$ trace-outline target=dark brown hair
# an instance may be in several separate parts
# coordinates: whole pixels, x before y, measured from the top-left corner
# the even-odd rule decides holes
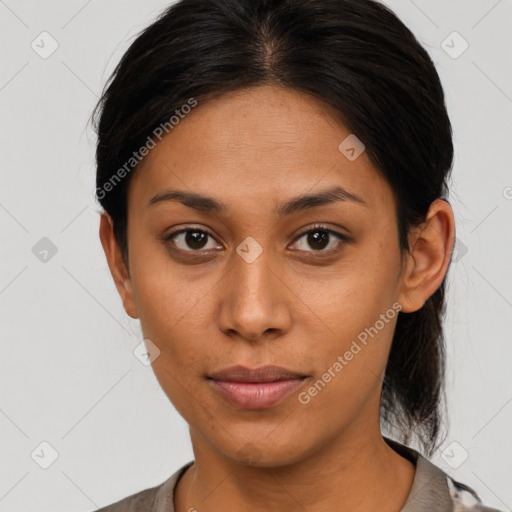
[[[411,32],[389,8],[373,0],[180,0],[169,7],[158,19],[139,34],[116,67],[94,112],[94,126],[97,131],[97,200],[113,219],[116,238],[128,265],[127,223],[127,191],[131,177],[137,168],[136,162],[125,166],[159,125],[169,122],[169,118],[193,97],[199,103],[229,91],[265,84],[273,84],[307,93],[331,105],[341,122],[364,143],[370,159],[394,191],[397,204],[397,226],[402,254],[409,250],[408,237],[410,228],[424,221],[430,205],[437,198],[447,199],[447,181],[453,161],[452,132],[439,77],[428,54]],[[381,420],[405,442],[415,435],[426,455],[431,455],[436,446],[443,417],[445,357],[443,327],[445,280],[419,311],[399,314],[384,379],[381,401]]]

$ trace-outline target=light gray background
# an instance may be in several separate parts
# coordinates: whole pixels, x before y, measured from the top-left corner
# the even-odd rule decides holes
[[[0,216],[2,229],[0,289],[2,336],[0,424],[2,431],[0,510],[12,512],[90,511],[160,482],[193,457],[186,425],[160,389],[150,367],[143,366],[131,351],[143,340],[137,323],[125,314],[111,278],[98,237],[99,208],[94,199],[94,133],[85,127],[103,84],[133,37],[168,4],[160,0],[67,0],[44,1],[0,0],[1,66],[0,86],[2,187],[0,193]],[[451,200],[457,220],[458,256],[449,273],[447,334],[449,355],[448,392],[451,424],[447,441],[432,460],[460,481],[474,487],[486,503],[506,511],[511,509],[512,341],[509,324],[512,311],[512,176],[510,158],[512,127],[512,0],[395,0],[387,2],[430,52],[441,77],[454,130],[455,156]],[[45,30],[58,42],[58,49],[45,60],[30,47]],[[448,54],[441,43],[455,30],[469,43],[469,48],[456,59]],[[43,263],[31,250],[42,237],[50,238],[58,252]],[[44,440],[55,449],[59,457],[45,470],[39,466],[52,455]],[[450,37],[452,52],[461,48],[461,41]]]

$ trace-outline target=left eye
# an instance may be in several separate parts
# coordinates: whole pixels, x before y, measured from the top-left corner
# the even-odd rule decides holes
[[[324,227],[315,227],[317,228],[311,229],[299,236],[295,245],[298,245],[298,250],[304,250],[307,252],[327,252],[333,248],[332,245],[336,246],[340,241],[344,242],[348,242],[348,237]],[[313,251],[309,251],[305,248],[306,244],[313,249]],[[337,243],[331,244],[333,241],[333,237],[337,239]]]

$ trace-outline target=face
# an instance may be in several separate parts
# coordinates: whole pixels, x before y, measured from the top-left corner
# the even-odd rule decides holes
[[[161,351],[151,365],[163,390],[189,425],[193,439],[228,458],[239,462],[252,450],[254,463],[263,466],[292,463],[329,446],[336,438],[379,429],[379,403],[381,384],[400,304],[404,297],[395,205],[392,190],[372,165],[365,151],[352,160],[337,148],[351,132],[330,115],[328,106],[307,95],[278,87],[263,86],[230,93],[195,107],[148,155],[130,184],[128,199],[128,242],[130,274],[123,286],[123,303],[129,315],[140,318],[143,335]],[[287,396],[271,406],[249,409],[230,403],[207,376],[236,364],[252,368],[275,364],[306,376]],[[177,190],[206,196],[213,201],[188,201],[166,195]],[[300,197],[324,194],[335,189],[339,192],[321,200],[293,202]]]

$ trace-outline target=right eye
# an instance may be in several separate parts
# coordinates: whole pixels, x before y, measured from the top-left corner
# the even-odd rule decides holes
[[[209,250],[214,249],[219,247],[219,245],[212,242],[215,240],[212,234],[204,230],[205,229],[194,228],[187,228],[174,231],[168,235],[163,239],[165,243],[170,243],[180,251],[189,252],[207,252],[200,249],[205,249]],[[211,239],[212,246],[208,247],[209,239]]]

